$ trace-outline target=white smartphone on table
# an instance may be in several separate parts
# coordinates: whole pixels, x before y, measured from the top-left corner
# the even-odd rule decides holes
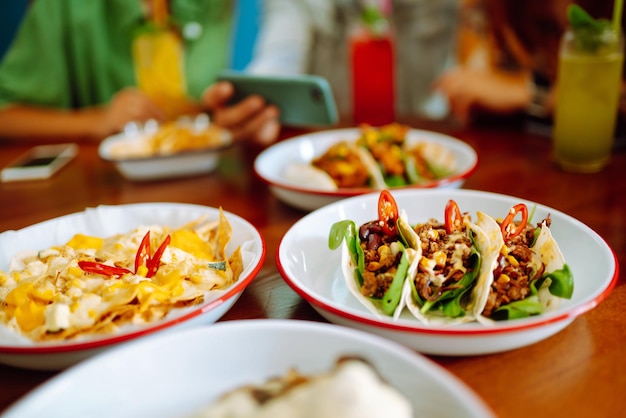
[[[233,71],[225,71],[218,76],[218,80],[228,81],[234,85],[235,93],[230,103],[236,103],[253,94],[262,96],[269,103],[275,105],[280,109],[280,122],[286,126],[301,127],[330,126],[336,124],[338,120],[338,114],[331,87],[325,78],[313,75],[256,75]]]
[[[56,144],[52,145],[45,145],[35,146],[2,169],[0,176],[3,182],[44,179],[50,178],[74,158],[78,152],[78,146],[75,144]]]

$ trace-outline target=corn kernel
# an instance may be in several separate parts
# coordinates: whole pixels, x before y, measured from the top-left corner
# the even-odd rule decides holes
[[[439,235],[438,231],[434,229],[429,229],[427,233],[427,237],[431,239],[438,239]]]
[[[142,277],[146,277],[147,272],[148,274],[148,268],[144,265],[142,265],[138,267],[136,274],[142,276]]]
[[[71,277],[76,278],[81,277],[83,276],[83,272],[81,268],[79,267],[73,266],[68,268],[68,275]]]
[[[513,266],[519,266],[519,264],[518,260],[514,257],[510,255],[508,255],[507,258],[508,262]]]
[[[73,287],[81,289],[84,288],[84,282],[80,280],[76,279],[74,279],[69,282],[69,287]]]
[[[435,253],[434,258],[435,261],[438,266],[444,266],[446,262],[447,258],[445,252],[444,252],[439,251]]]
[[[497,281],[499,282],[497,283],[504,284],[510,282],[511,279],[510,278],[508,275],[503,273],[504,274],[501,274]]]

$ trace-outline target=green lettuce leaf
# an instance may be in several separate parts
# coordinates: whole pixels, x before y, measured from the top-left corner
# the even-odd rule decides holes
[[[566,263],[563,268],[542,276],[537,285],[540,288],[543,283],[549,277],[551,281],[549,288],[550,293],[555,296],[567,299],[571,299],[574,288],[573,276],[569,267]]]
[[[406,251],[403,250],[401,260],[391,284],[383,296],[382,301],[382,310],[388,315],[393,315],[394,312],[400,301],[403,285],[406,278],[408,269],[410,264]]]

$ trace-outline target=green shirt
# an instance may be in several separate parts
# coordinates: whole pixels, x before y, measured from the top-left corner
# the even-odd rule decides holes
[[[13,43],[0,66],[0,108],[12,103],[70,109],[98,105],[107,103],[115,93],[125,87],[136,86],[131,50],[133,36],[145,21],[140,0],[37,0],[32,3]],[[232,2],[228,0],[170,0],[170,13],[183,34],[185,53],[185,71],[188,93],[197,100],[206,88],[215,81],[217,74],[228,65],[232,31]]]

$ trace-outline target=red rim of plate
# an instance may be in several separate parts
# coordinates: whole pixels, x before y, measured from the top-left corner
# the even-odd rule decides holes
[[[614,274],[609,283],[598,296],[571,309],[561,314],[552,316],[544,315],[533,317],[532,322],[526,322],[519,325],[507,325],[495,327],[475,328],[470,329],[437,327],[427,326],[416,321],[416,325],[407,325],[386,321],[382,321],[370,317],[354,314],[337,308],[328,304],[305,291],[296,284],[285,270],[280,260],[280,255],[283,242],[282,238],[276,253],[276,263],[279,271],[285,282],[297,293],[309,303],[337,316],[359,323],[385,329],[391,331],[409,332],[417,335],[421,334],[451,336],[473,336],[503,334],[536,328],[574,318],[592,309],[605,299],[606,299],[617,283],[619,276],[619,266],[617,257],[614,251],[607,245],[613,257],[615,266]],[[497,324],[504,324],[504,321]]]
[[[266,256],[266,244],[264,238],[256,228],[251,225],[257,233],[261,243],[261,253],[258,262],[247,276],[239,281],[218,298],[207,303],[199,306],[194,310],[184,315],[135,331],[104,338],[73,343],[53,344],[30,346],[6,346],[0,345],[0,354],[10,354],[33,355],[63,353],[101,348],[147,335],[166,329],[204,314],[214,309],[243,291],[256,276],[262,267]]]
[[[349,197],[373,192],[376,189],[370,188],[340,188],[336,190],[320,190],[313,188],[300,187],[291,183],[280,181],[276,181],[265,176],[259,171],[256,160],[254,166],[254,171],[256,175],[260,180],[269,185],[296,192],[326,196]],[[468,147],[472,152],[474,159],[474,164],[465,171],[457,173],[445,178],[429,182],[418,184],[389,188],[392,189],[427,189],[441,187],[458,181],[467,179],[478,169],[479,161],[479,157],[475,150],[468,144],[458,139],[448,135],[436,132],[431,132],[459,142]],[[278,145],[282,144],[288,141],[298,141],[317,133],[310,133],[291,138],[277,144]],[[344,131],[352,131],[354,128],[344,129]],[[261,155],[269,151],[265,150]],[[320,131],[319,133],[323,133],[326,131]]]

